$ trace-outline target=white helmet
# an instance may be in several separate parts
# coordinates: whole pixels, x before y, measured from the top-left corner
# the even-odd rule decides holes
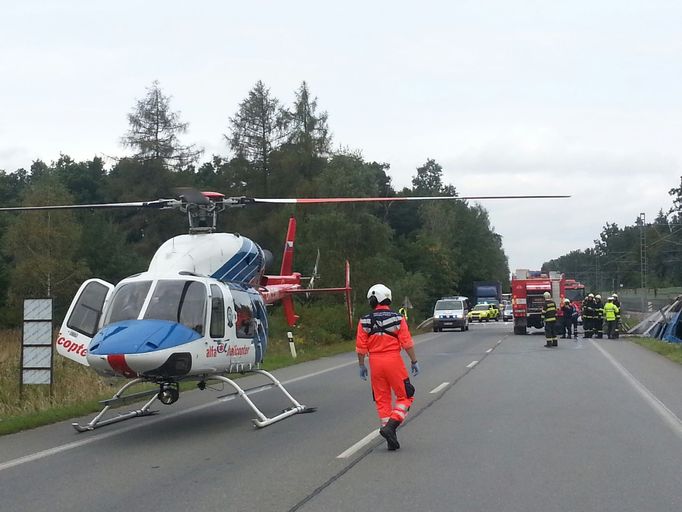
[[[392,300],[392,294],[389,288],[382,284],[376,284],[369,289],[367,294],[367,298],[375,297],[378,304],[382,303],[385,299]]]
[[[596,294],[598,295],[595,295],[595,299],[601,299],[601,295],[600,294]]]
[[[549,299],[551,298],[551,294],[548,292],[544,292],[543,296],[545,299]]]
[[[588,298],[594,298],[594,294],[592,293],[591,292],[588,296]]]
[[[613,298],[618,298],[618,296],[615,292],[613,295]]]
[[[566,298],[564,300],[565,303],[570,303],[570,299]]]

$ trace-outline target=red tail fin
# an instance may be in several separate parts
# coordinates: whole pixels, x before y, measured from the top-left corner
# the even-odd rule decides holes
[[[294,217],[290,217],[283,254],[280,276],[292,275],[293,271],[294,244],[296,229],[296,221]]]
[[[295,314],[293,299],[291,295],[288,295],[282,298],[282,304],[284,312],[288,325],[293,326],[295,325],[299,318],[299,316]]]

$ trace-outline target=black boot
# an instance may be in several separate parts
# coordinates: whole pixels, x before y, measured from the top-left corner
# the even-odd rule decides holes
[[[387,446],[389,451],[393,451],[399,449],[400,445],[397,438],[396,430],[400,423],[394,419],[389,419],[386,425],[380,428],[379,432],[381,436],[385,438],[387,442]]]

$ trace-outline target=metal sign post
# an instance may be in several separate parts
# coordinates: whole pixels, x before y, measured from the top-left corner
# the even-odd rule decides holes
[[[23,388],[25,384],[50,384],[50,394],[52,394],[53,355],[52,334],[52,299],[24,299],[24,308],[23,337],[22,343],[20,393],[23,394]]]

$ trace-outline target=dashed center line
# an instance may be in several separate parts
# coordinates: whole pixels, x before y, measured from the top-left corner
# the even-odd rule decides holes
[[[479,361],[475,360],[476,361],[473,361],[466,366],[468,368],[472,368],[476,365],[477,365]]]
[[[486,350],[486,353],[488,353],[492,352],[493,348],[489,348],[491,349]]]
[[[443,382],[443,383],[439,385],[435,388],[428,393],[434,394],[437,393],[446,387],[451,383],[448,382]]]

